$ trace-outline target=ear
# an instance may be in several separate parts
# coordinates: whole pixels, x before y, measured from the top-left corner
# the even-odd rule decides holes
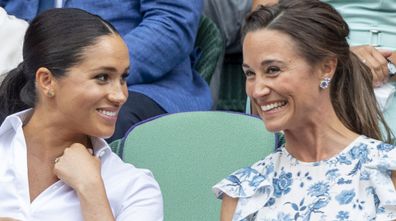
[[[337,64],[337,58],[334,56],[333,56],[325,58],[321,63],[320,70],[320,79],[322,79],[326,77],[328,78],[332,78],[336,70]]]
[[[44,67],[40,67],[36,72],[35,77],[36,75],[36,85],[39,90],[43,95],[43,96],[52,97],[55,95],[55,90],[54,92],[56,81],[55,83],[55,79],[51,71],[48,69]]]

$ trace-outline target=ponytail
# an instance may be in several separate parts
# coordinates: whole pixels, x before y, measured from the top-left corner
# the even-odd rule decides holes
[[[333,77],[330,90],[331,100],[337,115],[346,127],[355,132],[378,140],[383,140],[388,143],[392,143],[393,135],[380,110],[374,94],[371,71],[365,64],[360,61],[356,55],[350,52],[349,59],[339,60],[340,64],[338,65],[336,73]],[[381,123],[382,125],[386,136],[382,136],[381,127]]]
[[[28,79],[24,71],[24,63],[22,62],[14,69],[7,73],[5,78],[2,82],[0,86],[0,95],[1,99],[0,108],[0,125],[7,116],[14,113],[34,106],[35,96],[34,79]]]

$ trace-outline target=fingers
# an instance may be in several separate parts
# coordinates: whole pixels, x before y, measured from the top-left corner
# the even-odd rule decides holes
[[[388,59],[392,61],[392,62],[396,64],[396,51],[393,51],[391,55],[391,56],[388,57]]]
[[[374,86],[380,86],[385,82],[388,80],[388,70],[386,57],[390,56],[393,52],[386,50],[379,50],[371,46],[367,45],[362,45],[364,46],[359,46],[351,47],[351,51],[357,55],[361,60],[364,63],[369,67],[373,75],[373,82]]]
[[[54,164],[55,164],[59,163],[63,157],[67,156],[68,159],[70,154],[72,157],[74,154],[79,152],[83,155],[86,150],[89,154],[89,155],[93,155],[94,153],[93,149],[91,148],[87,148],[83,145],[78,143],[74,143],[69,147],[65,148],[63,155],[56,158],[55,157]]]
[[[64,149],[63,155],[59,157],[54,160],[54,174],[61,180],[67,184],[74,189],[77,190],[97,181],[101,179],[100,176],[100,159],[93,156],[93,151],[91,148],[87,148],[83,145],[78,143],[74,143],[69,147]]]
[[[372,55],[367,57],[367,61],[366,65],[368,65],[371,70],[373,74],[373,78],[374,86],[381,86],[387,80],[388,76],[388,72],[387,61],[385,57],[384,57],[379,53],[373,51]]]
[[[390,50],[382,49],[377,49],[377,50],[383,57],[387,58],[393,55],[391,54],[394,53]]]

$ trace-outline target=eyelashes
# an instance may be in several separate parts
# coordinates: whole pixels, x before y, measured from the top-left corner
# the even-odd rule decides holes
[[[282,70],[278,67],[276,66],[269,66],[266,70],[265,74],[266,73],[271,74],[275,74],[281,71]]]
[[[97,75],[93,78],[96,79],[99,83],[104,84],[109,82],[113,79],[110,78],[113,76],[107,73],[101,73]],[[126,81],[129,75],[127,72],[121,75],[121,79],[120,80],[123,85]]]
[[[103,83],[105,83],[109,81],[109,75],[105,73],[101,73],[101,74],[96,75],[94,78],[100,82]]]
[[[269,75],[270,76],[279,74],[281,71],[281,69],[279,67],[275,66],[270,66],[266,68],[263,72],[265,75]],[[244,75],[247,77],[245,78],[249,78],[256,75],[256,73],[254,71],[247,69],[248,70],[244,70]]]

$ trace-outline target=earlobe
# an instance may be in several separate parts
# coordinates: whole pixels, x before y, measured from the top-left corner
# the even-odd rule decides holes
[[[51,98],[51,97],[55,96],[54,87],[55,82],[54,81],[54,77],[51,71],[48,69],[44,67],[40,67],[36,72],[36,83],[38,88],[42,93],[43,94]]]
[[[337,58],[335,57],[328,57],[323,61],[322,66],[322,72],[321,77],[322,79],[327,78],[332,78],[336,70],[337,66]]]
[[[329,86],[332,78],[335,72],[337,65],[337,58],[335,57],[329,57],[323,60],[321,68],[321,73],[320,78],[321,78],[319,86],[322,90],[327,89]]]

